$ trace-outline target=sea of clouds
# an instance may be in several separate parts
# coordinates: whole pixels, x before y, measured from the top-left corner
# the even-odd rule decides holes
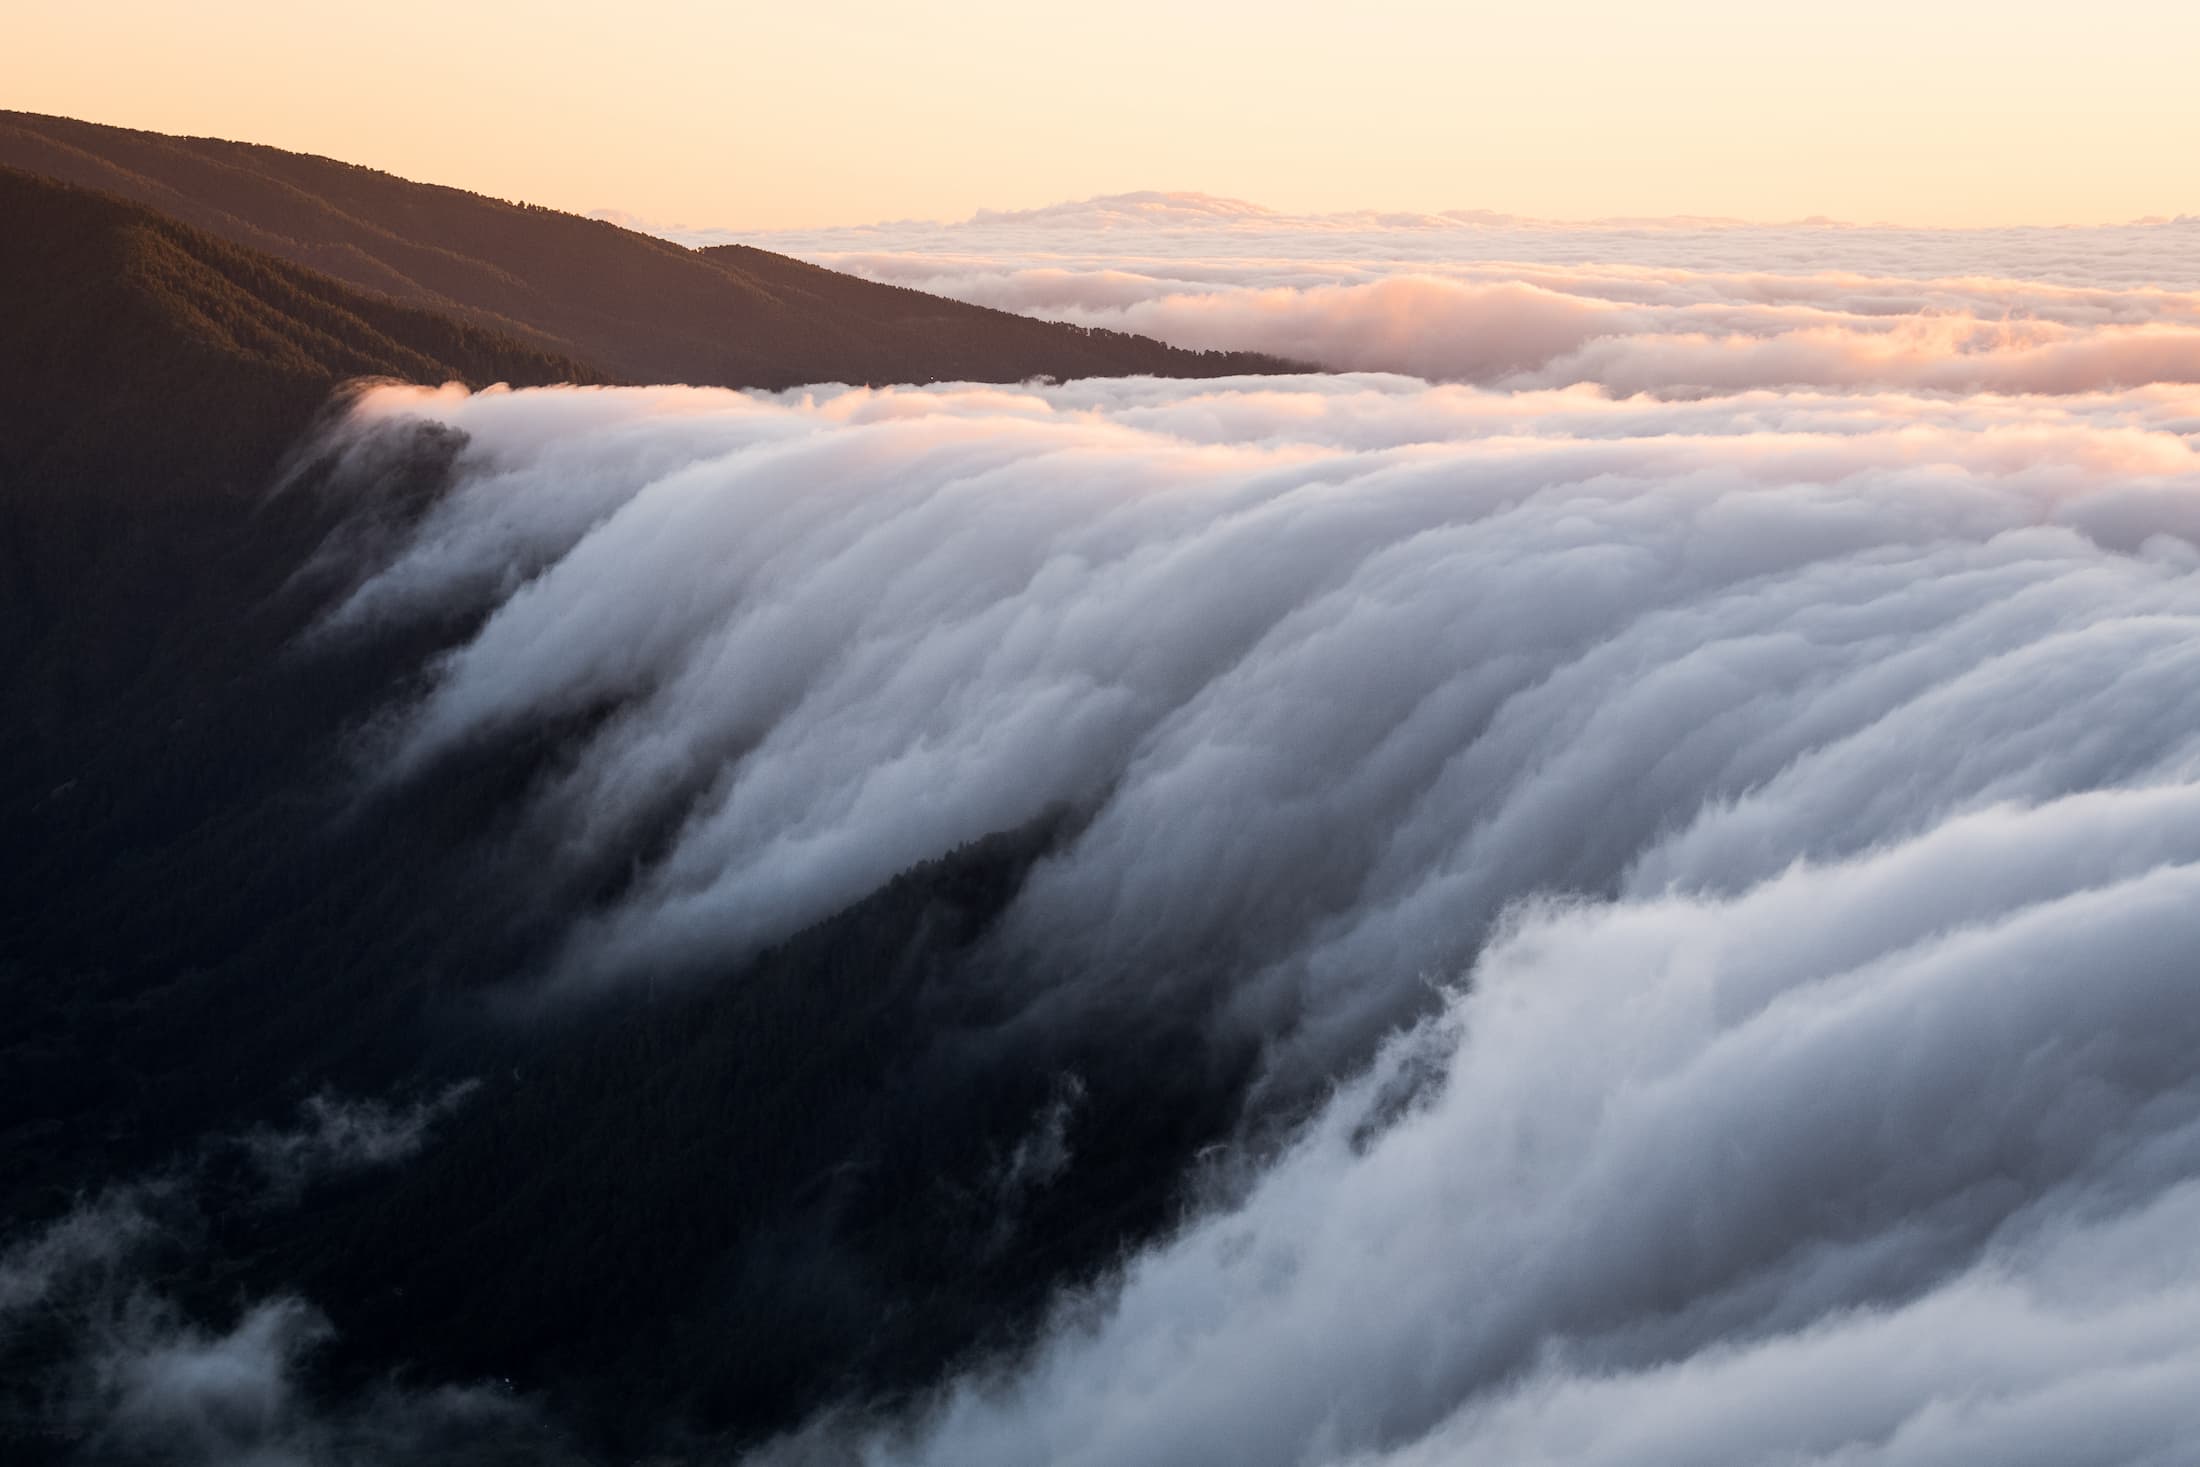
[[[688,244],[748,242],[872,278],[1017,312],[1146,334],[1186,348],[1263,350],[1327,370],[1404,372],[1441,380],[1521,388],[1597,383],[1621,392],[1686,393],[1763,386],[1889,385],[1921,390],[2067,393],[2165,381],[2200,382],[2200,220],[2187,218],[2091,228],[1911,229],[1889,226],[1665,220],[1565,224],[1484,213],[1289,215],[1202,194],[1132,194],[1017,212],[983,212],[969,220],[740,235],[714,230],[666,230]]]
[[[360,575],[317,636],[474,614],[476,626],[362,748],[368,785],[405,780],[477,743],[546,724],[574,729],[568,754],[534,790],[524,834],[546,880],[667,831],[617,897],[574,920],[543,984],[600,991],[765,947],[964,841],[1075,811],[988,940],[1039,1025],[1118,1024],[1131,1012],[1264,1046],[1246,1144],[1216,1158],[1179,1228],[1061,1303],[1032,1348],[962,1373],[912,1412],[841,1411],[765,1452],[768,1461],[983,1463],[2174,1463],[2200,1434],[2200,518],[2200,399],[2172,365],[2110,390],[2075,378],[2023,394],[1952,391],[1922,365],[1964,358],[1940,349],[1840,382],[1633,393],[1607,376],[1505,389],[1380,375],[743,394],[697,390],[371,391],[337,440],[365,476],[390,440],[431,424],[465,435],[447,496]],[[1067,1107],[1051,1166],[1075,1167],[1077,1113]],[[2069,325],[2084,341],[2162,323]]]

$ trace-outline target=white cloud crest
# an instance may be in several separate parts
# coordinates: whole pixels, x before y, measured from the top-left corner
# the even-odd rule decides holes
[[[971,1373],[898,1422],[834,1418],[773,1449],[780,1459],[960,1463],[2171,1462],[2199,1425],[2200,1009],[2190,954],[2200,948],[2200,399],[2176,386],[2024,397],[1752,390],[1685,402],[1577,390],[1504,393],[1370,377],[740,395],[679,390],[370,394],[352,431],[441,422],[468,435],[452,493],[334,615],[332,630],[476,606],[488,614],[380,747],[393,779],[498,733],[589,714],[532,816],[557,860],[581,862],[672,816],[670,849],[570,938],[563,978],[595,982],[757,948],[841,908],[913,863],[1067,804],[1086,818],[1031,875],[994,940],[1041,1014],[1187,1012],[1267,1042],[1271,1082],[1320,1103],[1296,1140],[1059,1317],[1029,1356]]]

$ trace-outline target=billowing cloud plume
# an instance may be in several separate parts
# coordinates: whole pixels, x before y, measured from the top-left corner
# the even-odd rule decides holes
[[[842,269],[999,308],[1153,335],[1182,347],[1263,350],[1332,370],[1406,371],[1432,379],[1518,387],[1594,383],[1616,393],[1861,386],[1944,391],[2069,392],[2200,379],[2200,277],[2193,264],[2200,221],[2184,219],[2089,229],[1920,230],[1810,222],[1772,226],[1686,219],[1568,224],[1474,213],[1293,216],[1207,196],[1148,194],[976,217],[957,224],[903,223],[745,238]],[[672,231],[692,244],[716,242],[712,231]]]
[[[2001,1460],[2027,1439],[2055,1462],[2156,1462],[2194,1430],[2200,1359],[2189,1330],[2200,1295],[2200,1090],[2189,1055],[2200,1030],[2189,961],[2200,882],[2200,787],[2183,783],[1981,810],[1844,863],[1795,867],[1731,900],[1635,889],[1618,904],[1525,909],[1441,1016],[1393,1047],[1244,1198],[1136,1262],[1098,1316],[1070,1316],[1033,1363],[952,1391],[913,1438],[871,1441],[872,1459],[956,1462],[1935,1462]],[[1369,1143],[1369,1113],[1409,1081],[1421,1103]]]
[[[394,741],[400,771],[497,732],[614,704],[540,800],[544,844],[582,862],[674,817],[677,838],[622,901],[574,934],[572,972],[627,969],[768,944],[838,909],[908,865],[1061,806],[1093,811],[1086,833],[1036,875],[1009,933],[1123,976],[1227,962],[1265,975],[1257,990],[1308,1022],[1380,1027],[1399,984],[1464,960],[1505,899],[1547,885],[1602,891],[1678,811],[1745,794],[1836,737],[1854,737],[1862,785],[1911,753],[1875,746],[1938,697],[1959,717],[2004,695],[1981,662],[2031,659],[2035,687],[2098,679],[2099,658],[2045,631],[2190,610],[2178,546],[2129,516],[2175,532],[2195,463],[2179,395],[1997,403],[1764,396],[1691,404],[1426,389],[1391,378],[1212,388],[1153,383],[766,398],[668,392],[369,398],[366,418],[431,416],[464,429],[478,465],[404,550],[337,614],[350,621],[476,599],[496,608]],[[1971,756],[1950,773],[1976,799],[2102,777],[2047,740]],[[2153,692],[2169,703],[2120,756],[2166,760],[2182,747],[2180,682]],[[2040,693],[2043,725],[2091,726],[2081,701]],[[1779,859],[1808,851],[1823,829],[1762,836]],[[1652,728],[1695,729],[1684,757],[1643,740]],[[2105,603],[2069,589],[2106,574],[2124,589]]]
[[[1309,1117],[1282,1146],[1222,1158],[1183,1227],[1072,1301],[1030,1351],[952,1381],[914,1415],[826,1420],[768,1456],[885,1462],[1879,1462],[2170,1461],[2197,1424],[2200,1189],[2200,634],[2200,398],[2178,387],[1975,398],[1881,390],[1613,398],[1593,389],[1498,392],[1372,377],[744,395],[679,391],[370,394],[345,432],[369,436],[435,423],[466,435],[449,493],[332,614],[327,633],[470,609],[483,617],[369,751],[375,779],[404,779],[470,745],[549,724],[573,730],[527,817],[542,870],[631,862],[634,876],[572,926],[553,976],[598,985],[759,949],[956,845],[1069,808],[1077,819],[1016,895],[990,941],[1039,1024],[1127,1024],[1126,1013],[1257,1037],[1268,1057],[1252,1115]],[[1070,1091],[1002,1172],[1010,1191],[1076,1168],[1079,1116]]]

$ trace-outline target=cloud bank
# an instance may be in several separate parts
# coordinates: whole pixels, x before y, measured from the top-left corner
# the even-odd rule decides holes
[[[2200,1019],[2192,988],[2195,786],[2183,784],[1982,810],[1845,863],[1795,867],[1731,900],[1639,892],[1609,906],[1526,909],[1446,1008],[1327,1106],[1306,1137],[1238,1202],[1133,1263],[1104,1308],[1068,1315],[1034,1362],[953,1389],[914,1433],[863,1442],[866,1460],[946,1462],[1796,1462],[2171,1461],[2200,1424],[2191,1322],[2200,1303],[2200,1098],[2189,1057]],[[1420,1104],[1368,1144],[1363,1135],[1385,1092],[1410,1083]]]
[[[1077,820],[1026,880],[988,941],[1037,1026],[1190,1026],[1264,1047],[1242,1144],[1216,1156],[1181,1227],[1069,1298],[1030,1348],[960,1375],[911,1412],[834,1414],[761,1460],[961,1463],[2173,1462],[2199,1425],[2200,1011],[2191,962],[2200,924],[2200,397],[2175,385],[2004,397],[1861,389],[1615,399],[1596,389],[1495,391],[1371,376],[748,395],[692,391],[372,392],[344,431],[358,443],[432,424],[466,435],[448,495],[361,577],[322,635],[470,613],[479,621],[366,751],[372,781],[403,781],[482,742],[549,726],[572,736],[532,795],[524,835],[547,880],[615,860],[634,875],[571,924],[548,981],[597,988],[724,962],[842,909],[911,864],[1067,808]],[[1083,1115],[1071,1091],[1002,1167],[1004,1196],[1076,1168]]]
[[[1199,195],[1143,194],[976,217],[957,224],[909,223],[743,237],[753,243],[874,278],[1003,309],[1150,335],[1186,348],[1263,350],[1331,370],[1408,372],[1428,379],[1520,388],[1594,384],[1616,393],[1687,393],[1795,386],[2018,393],[2087,391],[2200,378],[2200,277],[2193,264],[2200,222],[2188,219],[2086,229],[1920,230],[1810,222],[1777,226],[1688,219],[1567,224],[1474,213],[1293,216]],[[673,231],[689,244],[720,242],[712,231]]]

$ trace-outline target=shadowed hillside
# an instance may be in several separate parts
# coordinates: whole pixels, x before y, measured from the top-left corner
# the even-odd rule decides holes
[[[175,137],[22,113],[0,112],[0,162],[132,198],[231,240],[403,301],[454,312],[635,381],[774,388],[826,381],[885,383],[1144,374],[1201,377],[1288,370],[1288,364],[1254,354],[1186,351],[1135,336],[1041,321],[866,281],[748,248],[699,252],[598,221],[407,180],[358,166],[251,144]]]
[[[6,675],[8,716],[0,736],[11,795],[67,785],[108,758],[140,758],[183,690],[202,701],[234,671],[267,653],[278,631],[255,632],[251,616],[324,529],[317,509],[299,500],[261,503],[282,456],[345,379],[380,376],[522,385],[602,380],[591,368],[477,326],[399,304],[223,241],[121,199],[0,168],[0,318],[9,324],[0,358],[0,675]],[[24,816],[58,817],[63,806],[44,802]]]

